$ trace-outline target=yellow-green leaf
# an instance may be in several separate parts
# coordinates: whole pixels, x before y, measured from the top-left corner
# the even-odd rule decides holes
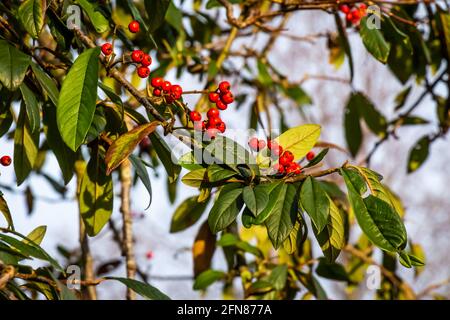
[[[303,157],[313,148],[317,141],[320,135],[321,129],[320,125],[312,124],[306,124],[288,130],[275,139],[283,148],[284,150],[288,150],[294,154],[294,160],[297,160]]]
[[[107,173],[108,175],[124,161],[133,151],[142,139],[143,139],[150,134],[155,130],[159,123],[160,122],[155,121],[137,127],[122,135],[116,140],[109,147],[105,156],[105,161],[107,165]]]
[[[47,6],[46,0],[25,0],[20,6],[18,10],[18,16],[22,24],[26,30],[33,38],[37,39],[44,25],[45,13]]]
[[[23,239],[22,241],[27,244],[31,241],[36,244],[39,245],[40,245],[46,233],[47,228],[44,224],[43,226],[39,226],[30,232],[26,237],[28,239]]]
[[[14,230],[14,226],[11,214],[8,206],[6,201],[3,196],[4,195],[0,195],[0,211],[4,216],[8,224],[8,228],[10,228],[13,230]]]

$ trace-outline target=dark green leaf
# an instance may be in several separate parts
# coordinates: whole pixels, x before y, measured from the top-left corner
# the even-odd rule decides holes
[[[330,202],[328,197],[325,191],[321,187],[320,183],[315,179],[309,176],[304,182],[301,188],[300,198],[301,204],[304,209],[310,217],[314,225],[320,233],[324,229],[327,224],[330,208]]]
[[[241,185],[237,183],[225,185],[220,191],[220,193],[211,210],[208,217],[208,221],[211,231],[214,233],[221,231],[230,225],[236,218],[243,206],[242,199],[242,194],[243,190]]]
[[[382,138],[385,136],[387,128],[387,123],[385,117],[379,112],[368,98],[363,94],[359,92],[353,94],[352,99],[356,106],[360,115],[365,121],[370,130],[379,137]]]
[[[137,293],[138,294],[147,299],[154,300],[170,300],[170,298],[159,290],[149,284],[132,279],[127,278],[115,277],[108,277],[105,279],[112,280],[116,280],[120,282]]]
[[[33,132],[40,129],[40,114],[39,105],[37,100],[34,94],[28,87],[25,83],[20,84],[20,88],[25,106],[26,106],[26,110],[28,118],[30,125],[30,130]]]
[[[150,178],[149,174],[148,174],[146,166],[145,166],[140,158],[132,154],[129,157],[129,159],[136,171],[136,173],[146,188],[149,195],[149,203],[146,209],[147,210],[150,206],[152,202],[152,190]]]
[[[222,181],[227,179],[237,174],[235,173],[237,172],[223,168],[220,166],[216,164],[211,164],[207,169],[208,181],[212,183]]]
[[[386,41],[381,31],[377,28],[369,27],[368,18],[364,16],[360,23],[360,35],[363,42],[366,48],[376,59],[385,64],[387,61],[391,47],[391,44]]]
[[[288,268],[287,265],[282,264],[284,265],[279,265],[274,268],[271,272],[267,280],[272,286],[275,290],[281,290],[286,286]]]
[[[316,269],[316,273],[320,276],[329,279],[339,281],[349,281],[349,278],[347,273],[345,269],[341,264],[328,262],[324,259],[320,259],[319,265],[318,265]]]
[[[243,200],[247,207],[253,214],[256,218],[264,209],[269,201],[269,196],[266,188],[262,185],[257,185],[256,187],[246,186],[243,190]]]
[[[428,136],[424,136],[416,143],[410,151],[409,155],[408,164],[408,173],[414,172],[415,171],[422,166],[422,165],[426,160],[427,159],[429,154],[430,140]]]
[[[397,111],[403,107],[411,91],[412,87],[413,86],[408,86],[397,95],[395,99],[396,106],[395,106],[394,110]]]
[[[14,229],[14,225],[12,217],[7,203],[3,196],[4,195],[0,195],[0,211],[3,215],[5,217],[6,221],[8,224],[8,228],[11,228],[13,231]]]
[[[324,148],[326,149],[321,150],[319,154],[318,154],[310,161],[308,163],[305,167],[306,168],[314,166],[322,161],[324,157],[325,157],[329,150],[329,148]]]
[[[345,135],[348,147],[354,158],[359,151],[362,141],[362,132],[360,122],[360,115],[358,110],[357,99],[357,95],[352,94],[346,106],[344,113],[344,119]]]
[[[63,140],[73,151],[76,151],[85,139],[92,122],[96,107],[98,75],[98,58],[101,48],[97,48],[89,49],[83,52],[76,60],[70,69],[63,83],[58,101],[57,114],[57,124]]]
[[[195,281],[193,287],[194,290],[203,290],[217,281],[223,279],[226,275],[224,272],[216,270],[208,270],[203,272],[195,279]]]
[[[153,147],[159,158],[165,168],[169,178],[170,184],[177,180],[179,174],[181,170],[181,166],[180,166],[172,161],[171,150],[167,144],[160,135],[156,132],[155,132],[149,136]]]
[[[175,211],[173,215],[170,228],[170,232],[173,233],[185,230],[197,222],[205,210],[208,203],[207,201],[203,202],[198,202],[198,196],[195,196],[188,198],[181,203]]]
[[[43,71],[41,69],[38,65],[33,62],[32,61],[31,66],[31,67],[36,78],[42,87],[48,95],[48,96],[55,106],[59,105],[58,104],[59,91],[54,81]]]
[[[27,178],[33,167],[37,158],[39,145],[39,131],[31,132],[29,122],[26,113],[26,108],[22,104],[14,136],[14,168],[16,175],[18,185],[22,184],[26,178]]]
[[[31,60],[30,56],[27,55],[20,51],[15,47],[11,46],[7,41],[0,39],[0,82],[11,91],[15,91],[20,85],[23,81],[27,70],[30,64]]]
[[[154,32],[165,20],[166,13],[172,0],[145,0],[145,7],[150,22],[149,23],[150,32]]]

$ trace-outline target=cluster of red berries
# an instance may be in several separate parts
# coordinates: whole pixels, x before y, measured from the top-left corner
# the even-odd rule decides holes
[[[338,7],[340,11],[345,14],[346,21],[355,25],[359,24],[360,20],[367,14],[367,5],[363,3],[359,4],[351,5],[343,4]]]
[[[182,95],[183,91],[181,86],[176,84],[171,84],[171,82],[165,80],[159,77],[156,77],[151,79],[151,84],[154,89],[153,91],[153,95],[159,97],[164,97],[167,103],[172,103],[176,100],[180,99]]]
[[[216,104],[217,109],[222,110],[226,110],[229,104],[233,103],[234,101],[234,97],[231,91],[230,90],[231,86],[229,82],[227,81],[223,81],[221,82],[220,82],[218,87],[219,88],[214,91],[209,93],[209,101]]]
[[[131,55],[131,58],[134,63],[138,64],[137,71],[138,76],[142,78],[146,78],[150,75],[150,71],[149,67],[152,63],[152,59],[150,55],[145,53],[141,50],[134,50]],[[102,53],[106,56],[110,56],[113,52],[113,47],[111,43],[106,43],[101,46]],[[129,31],[133,33],[139,32],[140,26],[138,21],[134,20],[128,26]]]
[[[9,166],[12,162],[12,160],[10,156],[5,155],[0,158],[0,164],[3,166]]]

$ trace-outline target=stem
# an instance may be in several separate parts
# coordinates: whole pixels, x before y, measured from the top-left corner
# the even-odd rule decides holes
[[[126,258],[126,270],[127,278],[134,279],[136,274],[136,263],[134,253],[133,238],[132,223],[132,219],[130,207],[130,194],[132,182],[131,167],[131,162],[127,159],[120,165],[121,203],[120,211],[122,214],[123,225],[122,229],[123,237],[123,252]],[[126,296],[127,300],[134,300],[136,296],[135,292],[127,287],[127,294]],[[129,122],[128,118],[125,122]]]
[[[95,278],[94,269],[94,262],[90,250],[88,239],[86,232],[85,226],[83,220],[81,216],[80,200],[80,189],[81,179],[84,173],[86,165],[85,161],[77,161],[75,167],[77,186],[76,197],[79,209],[79,239],[81,251],[81,258],[83,271],[83,281],[91,281]],[[90,300],[97,300],[97,295],[95,287],[84,287],[82,291],[82,296],[86,296]]]
[[[208,94],[211,92],[207,90],[191,90],[189,91],[184,91],[183,94]]]

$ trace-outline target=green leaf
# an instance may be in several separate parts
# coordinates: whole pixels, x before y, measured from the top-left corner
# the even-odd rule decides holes
[[[111,280],[115,280],[120,282],[137,293],[138,294],[147,299],[154,300],[171,300],[167,295],[163,293],[158,289],[154,287],[149,284],[138,281],[133,279],[118,277],[108,277],[105,279]]]
[[[341,46],[344,50],[349,62],[350,73],[350,77],[352,81],[353,80],[354,72],[354,67],[350,44],[348,38],[346,30],[338,13],[335,13],[335,21],[336,23],[339,36],[339,41]]]
[[[277,201],[282,201],[281,198],[284,193],[282,193],[283,187],[283,182],[273,182],[271,183],[259,185],[262,191],[268,194],[269,199],[267,204],[257,217],[255,218],[253,213],[247,208],[244,210],[243,217],[244,220],[247,220],[245,224],[249,225],[254,224],[258,225],[264,223],[267,218],[273,213],[273,209]],[[246,213],[250,213],[247,217]]]
[[[76,0],[79,4],[87,14],[96,31],[99,33],[101,33],[105,32],[109,30],[109,23],[105,16],[103,15],[96,4],[91,2],[87,0]]]
[[[320,125],[312,124],[305,124],[288,130],[275,139],[283,148],[284,150],[288,150],[294,154],[294,161],[298,160],[302,158],[313,148],[317,141],[320,135],[321,129]]]
[[[355,157],[359,150],[363,139],[361,127],[360,122],[360,115],[358,109],[358,95],[352,93],[351,97],[347,103],[344,113],[344,119],[345,135],[347,144],[350,151],[353,157]]]
[[[178,160],[177,164],[186,169],[190,171],[191,171],[204,168],[199,164],[198,164],[192,151],[189,151],[181,156]]]
[[[143,163],[142,159],[132,154],[129,157],[129,159],[136,171],[136,173],[146,188],[149,195],[149,203],[146,209],[144,210],[147,210],[150,206],[152,202],[152,190],[150,178],[146,167]]]
[[[391,47],[391,44],[386,41],[382,33],[379,29],[375,28],[369,28],[367,20],[367,17],[363,17],[360,23],[360,35],[364,45],[369,52],[378,60],[384,64],[386,63],[388,58]]]
[[[25,239],[21,242],[25,242],[23,243],[27,244],[31,242],[32,242],[37,245],[40,245],[42,241],[45,236],[47,228],[48,227],[44,225],[42,226],[37,227],[30,232],[26,237],[28,239]]]
[[[124,106],[122,100],[119,95],[116,94],[112,89],[101,82],[98,83],[99,86],[102,90],[113,103],[120,107],[121,115],[121,120],[123,120],[124,114]]]
[[[207,170],[205,169],[197,169],[186,174],[181,180],[183,183],[189,186],[197,188],[200,188],[203,182],[207,181]]]
[[[411,91],[412,87],[413,86],[409,86],[404,89],[396,96],[395,101],[396,105],[394,109],[396,111],[397,111],[403,107]]]
[[[39,145],[39,131],[31,132],[29,122],[26,113],[25,107],[22,104],[14,136],[14,168],[17,180],[17,185],[22,184],[26,178],[27,178],[33,167],[37,158]]]
[[[349,169],[342,169],[341,172],[347,186],[350,203],[359,225],[367,237],[377,246],[385,251],[396,252],[403,250],[406,245],[407,238],[405,228],[398,215],[388,203],[370,194],[367,198],[363,199],[355,187],[355,183],[348,174]]]
[[[287,87],[281,86],[282,89],[284,94],[291,99],[299,106],[307,105],[311,105],[313,102],[311,98],[300,86],[296,85],[294,86],[289,86]]]
[[[144,0],[145,6],[149,20],[149,28],[152,33],[161,26],[165,19],[166,13],[172,0]]]
[[[214,283],[215,282],[224,278],[225,278],[226,274],[224,272],[216,270],[206,270],[196,277],[193,287],[194,290],[203,290]]]
[[[337,258],[344,247],[346,243],[345,230],[345,218],[344,214],[327,195],[329,203],[329,213],[328,220],[324,229],[320,233],[313,225],[313,230],[316,238],[322,250],[326,259],[330,262],[334,262]]]
[[[172,27],[176,29],[178,33],[182,33],[183,31],[183,26],[182,22],[183,18],[182,12],[176,7],[172,1],[171,1],[165,15],[165,19]]]
[[[3,215],[5,217],[6,221],[8,224],[8,228],[12,228],[10,229],[14,230],[14,225],[12,217],[7,203],[2,194],[0,196],[0,211]]]
[[[262,85],[266,87],[270,87],[273,83],[272,75],[270,75],[265,63],[260,60],[262,59],[258,59],[257,62],[257,66],[258,74],[257,78],[258,80],[261,84]]]
[[[445,45],[447,53],[447,60],[449,60],[450,58],[450,15],[449,13],[444,11],[440,11],[439,14],[439,20],[438,20],[441,26],[443,35],[445,41]]]
[[[428,157],[429,154],[430,140],[428,136],[424,136],[416,143],[410,151],[409,154],[408,164],[407,169],[408,169],[408,173],[411,173],[415,171],[421,167]]]
[[[420,117],[414,116],[409,116],[404,118],[403,117],[401,124],[402,126],[409,125],[421,125],[428,124],[429,122],[429,121]]]
[[[124,161],[126,160],[140,142],[142,140],[156,129],[160,122],[155,121],[150,123],[144,124],[136,127],[122,135],[111,144],[106,153],[105,157],[105,161],[107,165],[107,169],[106,173],[108,175],[115,169]]]
[[[242,194],[243,190],[241,185],[236,183],[232,184],[228,184],[221,188],[219,196],[215,202],[210,212],[208,217],[208,221],[211,231],[214,233],[221,231],[230,225],[236,218],[243,206],[242,199]]]
[[[4,105],[0,100],[0,137],[4,136],[9,130],[12,124],[13,120],[13,116],[11,111],[10,102],[5,101]],[[0,92],[1,95],[4,92]]]
[[[20,21],[26,30],[33,38],[37,39],[39,36],[44,24],[45,17],[45,13],[47,6],[46,0],[25,0],[20,6],[17,14]]]
[[[327,223],[330,209],[330,202],[328,197],[326,193],[322,188],[319,182],[315,179],[309,176],[304,182],[301,188],[300,198],[301,204],[310,217],[314,225],[320,233],[324,229]]]
[[[399,29],[391,18],[387,16],[383,16],[382,26],[382,30],[387,41],[393,43],[397,44],[401,44],[407,51],[411,56],[413,53],[413,48],[410,37],[405,33]]]
[[[31,67],[36,78],[42,87],[48,95],[48,96],[55,106],[59,105],[58,104],[59,91],[54,81],[43,71],[41,69],[38,65],[33,62],[31,62]]]
[[[84,141],[91,125],[95,113],[97,96],[98,70],[98,57],[101,49],[97,47],[84,51],[76,60],[70,69],[63,83],[58,101],[57,114],[57,124],[63,141],[75,152]]]
[[[8,42],[4,40],[0,40],[0,82],[7,88],[11,91],[15,91],[20,85],[22,83],[28,68],[30,64],[31,60],[30,56],[26,55],[15,47],[11,46]]]
[[[172,217],[170,229],[170,233],[174,233],[182,231],[186,229],[196,223],[200,218],[205,210],[208,203],[207,201],[203,202],[198,202],[198,196],[194,196],[188,198],[181,203],[177,208],[174,213]]]
[[[386,135],[387,127],[387,122],[385,118],[375,107],[372,103],[365,95],[360,92],[352,94],[352,99],[357,108],[360,115],[365,121],[370,130],[379,137],[382,138]]]
[[[303,238],[303,227],[302,229],[303,221],[301,223],[299,218],[297,220],[292,230],[289,235],[284,242],[283,245],[284,250],[289,254],[293,254],[301,245],[304,239]]]
[[[65,184],[68,184],[72,178],[74,173],[74,167],[76,159],[76,153],[69,148],[64,142],[57,127],[56,116],[56,107],[51,103],[46,103],[43,107],[43,112],[44,130],[48,145],[53,152],[56,158],[62,173]]]
[[[222,181],[227,179],[237,174],[235,173],[237,172],[223,168],[217,164],[213,164],[207,168],[208,182],[212,183]]]
[[[172,161],[172,156],[170,148],[161,136],[156,132],[155,132],[149,136],[153,147],[155,151],[167,172],[169,178],[169,182],[172,183],[176,181],[181,170],[181,166],[180,166]]]
[[[269,237],[275,249],[278,249],[289,235],[294,227],[298,211],[298,208],[296,198],[298,187],[294,184],[281,184],[279,192],[270,211],[270,216],[264,221],[267,228]]]
[[[328,261],[324,259],[320,259],[319,263],[316,269],[316,271],[317,275],[321,276],[321,277],[337,281],[349,281],[349,278],[347,273],[344,267],[340,264],[339,264],[332,262],[328,262]]]
[[[269,196],[266,192],[266,188],[260,184],[255,187],[247,186],[243,189],[243,200],[247,207],[253,214],[256,218],[264,209],[269,201]]]
[[[107,120],[105,116],[104,107],[99,105],[96,109],[94,115],[92,122],[85,139],[84,144],[88,144],[99,137],[101,133],[106,130],[105,129],[107,124]]]
[[[235,141],[223,136],[218,136],[204,149],[203,156],[203,161],[208,164],[214,163],[219,164],[226,164],[235,171],[239,172],[238,167],[239,164],[255,164],[256,162],[255,158],[250,153],[247,149],[242,146]]]
[[[24,82],[20,86],[20,90],[22,94],[23,100],[25,104],[28,118],[30,124],[30,128],[32,132],[34,132],[40,128],[40,114],[39,105],[37,100],[34,94],[28,87]]]
[[[90,160],[87,165],[84,173],[81,179],[79,199],[80,213],[86,227],[87,234],[90,236],[94,236],[99,233],[108,221],[112,213],[113,205],[113,183],[111,175],[107,175],[105,165],[98,153],[98,150],[94,150]]]
[[[288,268],[287,265],[283,264],[275,267],[271,272],[267,280],[272,286],[275,290],[281,290],[286,286]]]

